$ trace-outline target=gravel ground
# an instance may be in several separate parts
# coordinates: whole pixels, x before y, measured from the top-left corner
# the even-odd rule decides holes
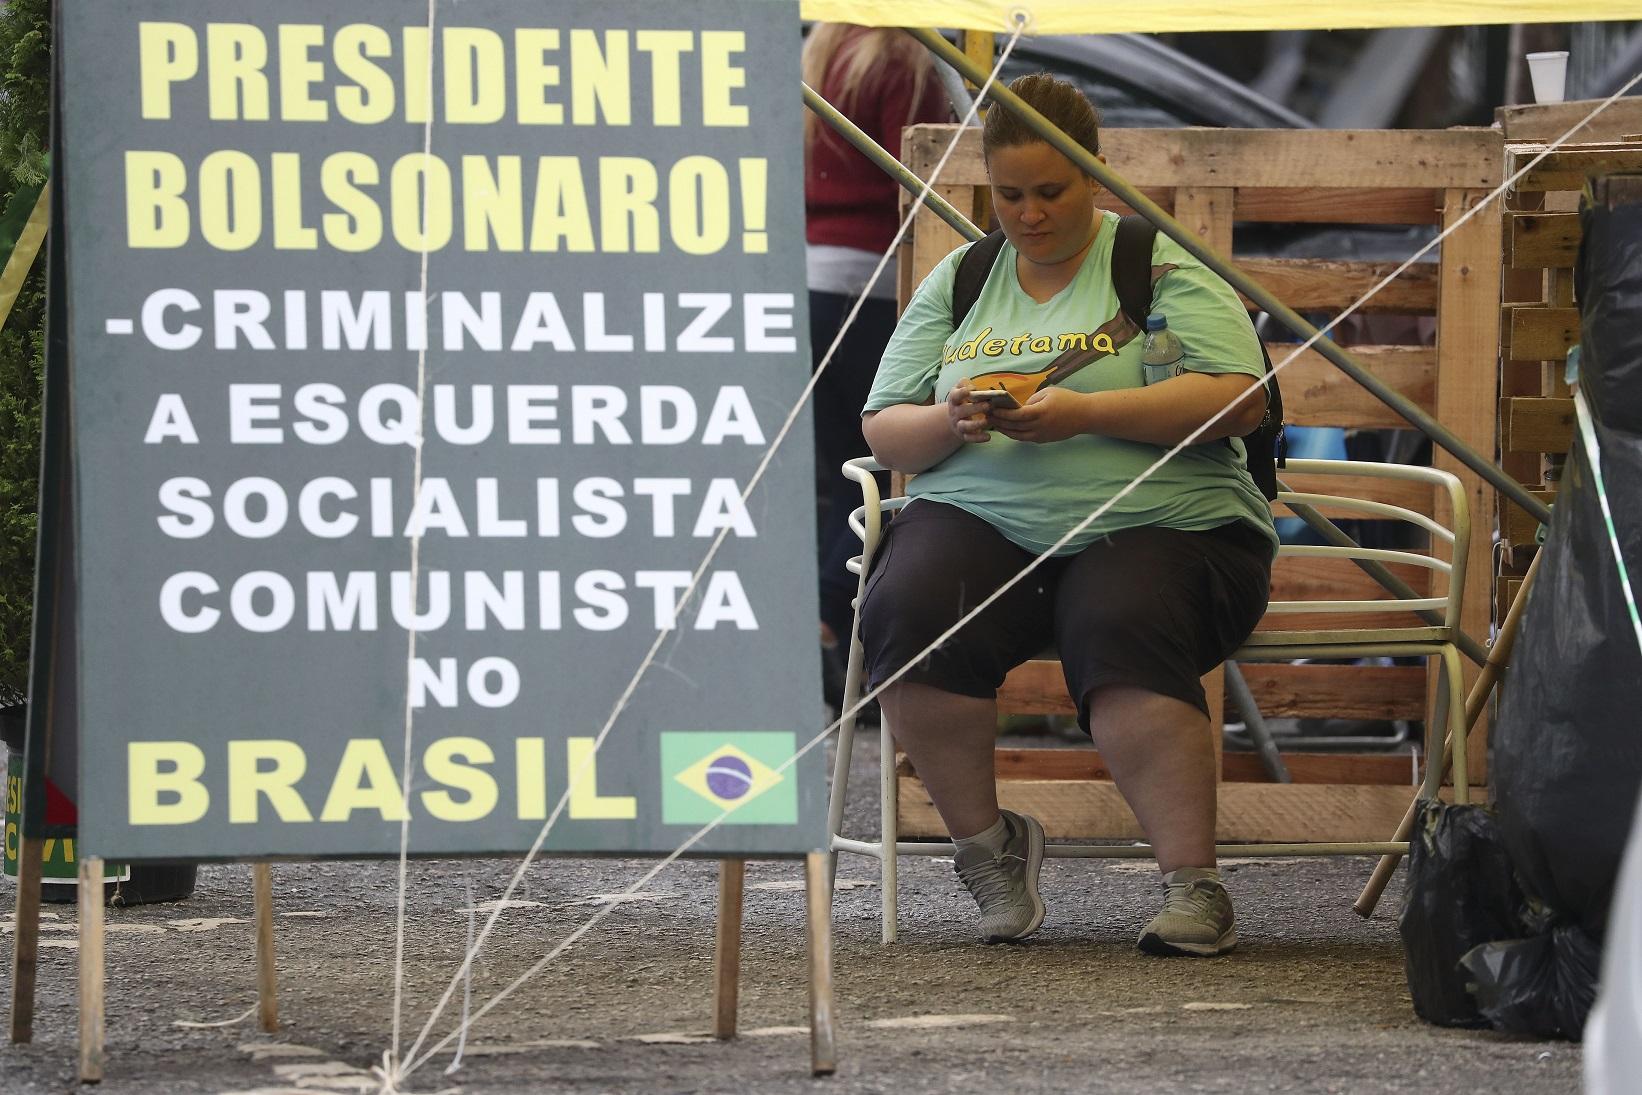
[[[1369,860],[1233,861],[1226,873],[1240,913],[1241,949],[1222,960],[1155,959],[1136,952],[1132,941],[1157,901],[1153,868],[1134,862],[1049,860],[1043,875],[1050,917],[1028,944],[986,948],[973,941],[973,915],[944,860],[903,859],[900,943],[878,944],[875,863],[848,856],[841,863],[834,932],[840,1073],[822,1081],[809,1077],[802,865],[791,861],[749,864],[740,1039],[724,1044],[700,1037],[710,1025],[716,863],[682,862],[655,879],[652,899],[620,903],[598,926],[472,1027],[458,1071],[448,1047],[412,1076],[408,1090],[480,1092],[935,1092],[964,1091],[1158,1093],[1179,1092],[1489,1092],[1498,1095],[1579,1091],[1579,1047],[1425,1026],[1411,1013],[1394,919],[1401,873],[1374,920],[1362,921],[1349,908],[1371,865]],[[396,867],[393,863],[276,865],[281,1032],[269,1035],[234,1020],[255,1002],[249,867],[203,867],[197,896],[185,904],[109,911],[106,1092],[169,1095],[378,1091],[369,1070],[393,1040]],[[558,859],[531,865],[522,886],[477,963],[471,991],[475,1011],[651,866],[647,861]],[[411,864],[402,1005],[404,1044],[412,1042],[459,964],[473,906],[499,898],[516,864],[498,861],[422,861]],[[0,1049],[0,1093],[73,1090],[76,1035],[73,906],[47,905],[34,1043]],[[853,831],[870,832],[877,756],[865,745],[857,752]],[[464,1000],[460,990],[435,1032],[450,1032]],[[9,969],[11,892],[6,890],[5,951]]]

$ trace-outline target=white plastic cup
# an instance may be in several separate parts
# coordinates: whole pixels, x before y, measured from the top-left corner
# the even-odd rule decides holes
[[[1564,101],[1565,83],[1567,60],[1569,55],[1567,51],[1530,52],[1526,56],[1529,65],[1533,90],[1536,103],[1556,103]]]

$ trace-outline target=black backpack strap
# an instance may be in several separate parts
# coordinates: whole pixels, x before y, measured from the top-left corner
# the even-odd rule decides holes
[[[1136,326],[1144,329],[1152,299],[1151,269],[1153,248],[1157,233],[1157,227],[1139,215],[1132,214],[1121,218],[1114,237],[1110,276],[1122,310]],[[1266,374],[1266,412],[1260,425],[1243,438],[1247,467],[1256,485],[1269,501],[1277,496],[1275,470],[1285,464],[1282,399],[1265,346],[1256,331],[1256,338],[1261,348]],[[1225,438],[1225,443],[1232,447],[1232,438]]]
[[[1158,228],[1141,215],[1131,214],[1120,219],[1114,237],[1111,261],[1111,278],[1119,300],[1120,308],[1137,327],[1144,331],[1152,299],[1152,255]]]
[[[999,229],[973,243],[960,259],[954,278],[951,315],[954,330],[960,327],[978,299],[1006,240],[1003,233]]]
[[[1152,297],[1151,260],[1157,227],[1141,216],[1130,215],[1120,219],[1114,240],[1111,264],[1113,284],[1122,309],[1138,327],[1144,328]],[[951,312],[954,330],[960,326],[978,299],[1005,242],[1004,235],[1000,229],[989,234],[970,246],[961,258],[954,279]]]

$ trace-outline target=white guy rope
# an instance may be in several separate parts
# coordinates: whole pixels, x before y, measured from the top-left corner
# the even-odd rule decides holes
[[[406,686],[403,719],[402,792],[397,884],[391,1055],[384,1058],[383,1092],[392,1091],[401,1044],[410,808],[413,761],[414,689],[412,685],[418,630],[413,626],[407,628]],[[417,428],[413,443],[413,474],[410,512],[416,512],[421,493],[424,443],[427,338],[425,330],[417,354]],[[437,0],[427,0],[427,24],[428,42],[425,82],[428,99],[423,137],[423,161],[431,159],[434,110],[433,106],[434,32]],[[419,271],[419,307],[426,310],[429,280],[429,257],[427,231],[431,187],[423,186],[421,198],[421,247]],[[419,598],[419,567],[422,530],[419,525],[412,530],[410,550],[410,605],[413,618]]]
[[[1197,440],[1223,418],[1255,389],[1251,386],[1167,451],[1156,461],[1074,526],[1055,543],[1030,562],[1019,572],[962,617],[878,686],[861,696],[855,705],[794,753],[792,757],[776,769],[777,773],[785,772],[801,757],[826,739],[840,725],[844,718],[858,711],[907,673],[911,667],[937,649],[1006,592],[1080,534],[1164,465]],[[1271,372],[1267,376],[1273,377],[1341,321],[1358,309],[1410,266],[1510,188],[1518,180],[1552,152],[1559,147],[1632,87],[1642,81],[1642,73],[1637,74],[1627,84],[1601,103],[1566,132],[1548,145],[1486,197],[1445,229],[1434,239],[1365,293],[1356,301],[1303,343],[1281,361],[1273,365]],[[601,909],[571,935],[475,1012],[469,1022],[475,1022],[553,960],[612,911],[612,905]],[[646,884],[720,823],[732,810],[726,810],[721,815],[693,834],[643,876],[623,896],[629,896],[641,891]],[[462,1032],[451,1033],[420,1057],[413,1055],[422,1038],[413,1046],[411,1058],[401,1075],[407,1075],[422,1063],[433,1053],[441,1049]],[[785,436],[786,426],[771,447],[760,470],[767,464],[771,454]],[[925,189],[929,189],[947,158],[943,156]],[[904,221],[891,250],[897,246],[909,223]],[[806,389],[799,406],[813,388],[814,378]],[[996,68],[983,89],[988,88],[998,74]],[[664,631],[651,651],[652,657],[666,633]],[[1012,48],[1020,32],[1019,27],[1007,48]],[[796,408],[786,423],[789,427],[797,412]],[[716,550],[723,537],[722,531],[712,550]],[[492,925],[501,908],[499,908],[491,919]],[[688,590],[680,604],[690,595]],[[566,799],[561,799],[561,807]],[[451,990],[447,990],[447,1000]]]
[[[204,1021],[174,1020],[172,1026],[188,1029],[201,1029],[224,1028],[236,1025],[245,1021],[257,1012],[259,1005],[254,1004],[244,1012],[233,1018],[217,1021]]]
[[[635,691],[639,682],[668,638],[728,534],[729,528],[721,528],[675,605],[672,621],[661,630],[615,703],[589,751],[567,781],[566,788],[526,854],[466,957],[440,998],[406,1056],[413,1059],[485,941],[529,866],[533,862],[569,800],[570,792],[593,766],[598,752]],[[1013,32],[1003,48],[996,65],[976,95],[949,144],[903,218],[896,234],[865,285],[874,285],[901,242],[955,151],[964,131],[974,119],[989,90],[1030,22],[1024,14],[1017,15]],[[839,331],[784,420],[742,492],[741,499],[744,503],[756,488],[811,397],[816,386],[867,299],[865,289],[841,324]]]

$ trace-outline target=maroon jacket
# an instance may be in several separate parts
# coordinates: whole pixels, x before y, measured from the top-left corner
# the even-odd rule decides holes
[[[899,223],[897,182],[823,125],[807,157],[805,184],[808,242],[881,253],[889,247]],[[845,113],[878,143],[899,157],[902,127],[921,122],[944,122],[952,118],[947,96],[933,72],[927,79],[919,103],[911,102],[913,74],[900,68],[881,66],[870,75],[870,86],[859,89],[854,109]],[[848,37],[829,65],[820,95],[836,105],[843,96],[842,74],[853,45],[865,33],[864,29]]]

